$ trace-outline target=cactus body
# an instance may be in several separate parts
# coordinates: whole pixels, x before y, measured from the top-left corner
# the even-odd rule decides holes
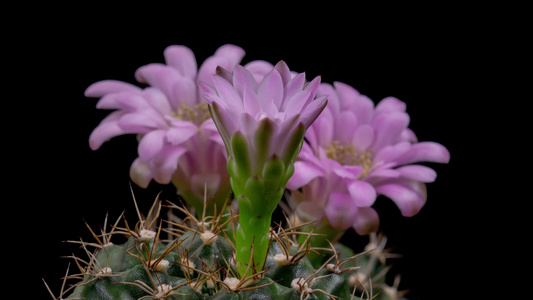
[[[179,226],[180,233],[169,235],[169,239],[163,240],[161,227],[154,226],[158,221],[159,212],[152,211],[148,218],[150,222],[141,219],[133,232],[126,223],[126,228],[113,227],[113,232],[95,236],[99,243],[81,243],[88,257],[84,258],[73,257],[81,273],[65,276],[70,280],[79,280],[59,297],[70,299],[200,299],[204,300],[273,299],[397,299],[384,293],[377,294],[384,277],[379,275],[386,265],[371,251],[356,256],[351,249],[340,244],[336,245],[323,259],[323,264],[316,269],[306,255],[313,249],[307,245],[308,239],[298,243],[300,233],[294,229],[271,231],[267,258],[264,262],[264,268],[251,276],[241,276],[236,268],[235,247],[230,237],[233,233],[220,223],[224,216],[198,221],[192,214],[188,214],[189,221],[194,218],[193,226],[168,222]],[[126,242],[120,245],[113,244],[110,237],[118,232],[127,236]],[[383,253],[382,249],[377,249],[377,253]],[[370,284],[375,276],[377,281]]]

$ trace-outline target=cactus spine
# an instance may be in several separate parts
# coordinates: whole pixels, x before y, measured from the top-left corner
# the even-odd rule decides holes
[[[381,299],[398,299],[397,285],[390,286],[384,285],[384,274],[388,271],[385,260],[394,256],[385,250],[386,238],[373,236],[364,253],[356,254],[346,246],[330,244],[322,265],[315,269],[306,255],[321,249],[315,249],[308,243],[313,233],[304,233],[297,231],[306,224],[292,226],[288,220],[285,227],[271,228],[267,257],[262,270],[257,270],[254,276],[241,276],[236,267],[235,248],[233,241],[235,215],[228,214],[198,219],[185,208],[168,202],[164,205],[157,198],[145,219],[139,213],[139,221],[133,226],[124,218],[120,217],[107,233],[107,216],[101,234],[97,234],[89,227],[96,242],[69,241],[80,245],[85,257],[69,255],[80,272],[69,274],[72,265],[67,270],[63,287],[58,298],[49,290],[54,299],[215,299]],[[163,221],[159,214],[163,207],[180,212],[184,217],[180,218],[173,214]],[[114,244],[111,238],[116,235],[126,236],[126,242],[120,245]],[[67,288],[66,282],[77,281]]]

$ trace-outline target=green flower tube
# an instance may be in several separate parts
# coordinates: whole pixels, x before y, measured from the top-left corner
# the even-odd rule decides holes
[[[293,161],[286,165],[275,154],[266,160],[260,173],[252,175],[249,171],[249,162],[243,161],[242,157],[248,157],[247,153],[239,159],[232,155],[228,160],[228,170],[231,176],[231,184],[239,206],[239,224],[236,231],[236,251],[237,269],[242,276],[247,276],[261,271],[266,257],[269,244],[269,233],[272,215],[283,195],[286,183],[294,171]],[[246,145],[240,134],[235,134],[232,139],[234,148],[238,148],[237,144]],[[254,264],[249,267],[250,260]]]

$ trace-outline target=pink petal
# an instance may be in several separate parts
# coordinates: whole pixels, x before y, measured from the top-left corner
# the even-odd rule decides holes
[[[187,123],[182,126],[169,128],[166,132],[166,140],[169,144],[174,145],[178,145],[186,141],[190,138],[198,133],[198,127],[195,125],[191,123],[187,122],[183,122],[183,123]]]
[[[334,125],[333,115],[331,111],[326,107],[317,119],[315,123],[309,127],[314,129],[316,133],[318,145],[313,145],[316,150],[318,146],[326,149],[332,144],[334,135]]]
[[[256,60],[248,63],[244,66],[254,77],[256,81],[257,82],[261,82],[268,73],[273,69],[273,65],[270,63],[263,60]]]
[[[187,152],[187,148],[176,146],[165,146],[152,161],[152,170],[154,178],[158,183],[162,184],[166,184],[170,183],[172,175],[176,170],[178,166],[178,160],[183,154]]]
[[[379,184],[376,188],[377,194],[383,195],[391,199],[399,208],[403,216],[413,216],[417,214],[426,202],[427,196],[426,186],[422,182],[397,179],[388,181],[388,182]]]
[[[301,92],[303,88],[306,81],[305,80],[305,74],[303,73],[299,73],[301,74],[296,75],[292,80],[288,82],[284,89],[284,98],[288,99],[300,92]]]
[[[117,98],[125,96],[124,95],[124,92],[119,92],[117,93],[112,93],[104,95],[103,97],[99,99],[96,105],[97,110],[98,109],[126,109],[121,102],[117,101]],[[128,92],[127,92],[125,94],[130,95],[132,94]]]
[[[327,104],[327,97],[325,96],[320,96],[315,99],[307,106],[302,114],[301,120],[305,127],[306,128],[308,128],[316,119],[322,112],[326,106]]]
[[[402,131],[400,140],[405,141],[407,141],[414,144],[418,142],[418,139],[416,135],[411,129],[407,128],[403,131]]]
[[[152,179],[152,173],[151,171],[148,163],[144,161],[139,158],[136,158],[132,164],[130,168],[130,177],[134,183],[138,185],[143,188],[147,188],[149,184]]]
[[[285,86],[290,81],[292,77],[291,72],[286,63],[282,60],[283,61],[279,61],[274,67],[275,70],[280,74],[282,81],[282,85]]]
[[[317,137],[318,133],[315,129],[319,127],[313,126],[311,125],[306,131],[305,135],[305,139],[308,144],[313,148],[319,147],[318,143],[318,139]],[[316,124],[318,119],[316,119],[314,124]],[[305,141],[304,144],[306,144]]]
[[[104,81],[99,81],[92,84],[85,90],[84,95],[87,97],[101,97],[111,93],[126,92],[130,92],[137,93],[141,91],[139,87],[125,82],[114,80],[102,80]]]
[[[313,98],[316,94],[316,92],[317,92],[321,82],[321,76],[316,76],[314,79],[304,85],[304,90],[308,90],[312,92]],[[328,95],[324,95],[322,96],[326,96]]]
[[[370,124],[371,121],[374,115],[374,102],[366,96],[362,95],[355,98],[351,98],[351,102],[344,100],[343,101],[348,103],[344,104],[347,105],[349,110],[354,112],[356,114],[357,118],[359,124]]]
[[[448,150],[442,145],[438,143],[432,142],[421,142],[411,146],[408,152],[404,153],[402,156],[397,158],[396,161],[400,164],[408,164],[418,162],[429,162],[444,163],[448,163],[450,159],[450,154]]]
[[[212,113],[212,117],[215,124],[221,136],[225,141],[229,143],[231,135],[232,135],[236,132],[238,128],[236,122],[236,116],[234,116],[233,112],[225,109],[219,105],[219,102],[213,102],[210,106],[210,110]]]
[[[323,170],[322,170],[314,164],[307,162],[300,161],[296,161],[294,164],[295,170],[293,176],[289,180],[286,185],[287,189],[295,190],[309,183],[310,181],[319,176],[324,176]]]
[[[357,122],[355,114],[350,111],[342,111],[336,116],[335,123],[335,136],[337,137],[334,139],[339,141],[341,145],[351,144],[354,134],[354,129],[357,128]]]
[[[396,143],[400,140],[400,136],[403,130],[408,127],[409,121],[409,117],[407,114],[399,112],[391,112],[393,113],[381,114],[377,115],[372,124],[375,130],[375,139],[372,148],[376,150],[381,149],[382,147]]]
[[[245,88],[243,92],[243,101],[244,111],[245,111],[249,114],[255,117],[255,116],[259,114],[261,110],[260,104],[257,96],[256,93],[251,90],[252,89]]]
[[[357,214],[357,207],[353,201],[350,195],[346,193],[332,192],[329,197],[328,202],[326,206],[325,212],[329,222],[334,228],[345,230],[353,225],[354,219]]]
[[[143,90],[142,96],[148,104],[152,108],[158,112],[162,115],[172,114],[172,108],[170,104],[169,100],[165,94],[160,90],[156,88],[148,87]]]
[[[245,51],[241,47],[234,45],[230,44],[226,44],[221,46],[220,46],[215,52],[213,56],[216,57],[223,57],[226,61],[227,63],[223,65],[219,65],[228,70],[233,70],[233,67],[241,61],[241,60],[245,55]]]
[[[216,68],[221,67],[231,72],[244,56],[246,52],[241,48],[234,45],[227,44],[222,46],[218,48],[214,55],[206,59],[199,68],[197,80],[208,83],[208,84],[212,84],[212,75],[216,73]]]
[[[117,94],[116,95],[116,102],[120,105],[121,109],[125,109],[131,111],[140,111],[152,108],[147,104],[146,100],[142,95],[142,93],[119,93]]]
[[[309,144],[304,141],[302,148],[298,156],[299,161],[300,160],[312,162],[318,166],[320,166],[324,163],[314,154],[313,150]]]
[[[436,179],[437,173],[432,169],[428,167],[420,165],[409,165],[403,166],[395,169],[402,177],[413,180],[427,183],[432,182]]]
[[[241,97],[243,97],[243,90],[248,89],[256,93],[259,85],[251,73],[246,69],[240,65],[236,65],[232,77],[233,85]]]
[[[351,143],[354,147],[357,153],[358,152],[362,152],[367,151],[371,144],[373,143],[374,139],[374,130],[371,126],[366,124],[362,124],[355,129]]]
[[[269,115],[270,107],[272,103],[278,108],[281,106],[281,102],[283,98],[283,84],[281,76],[279,72],[274,69],[268,74],[266,76],[260,84],[258,88],[258,98],[261,104],[262,109]]]
[[[372,232],[378,231],[379,227],[379,217],[377,213],[373,208],[369,207],[359,207],[353,225],[353,227],[359,235],[366,235]]]
[[[387,97],[383,99],[376,105],[375,112],[376,114],[379,113],[404,112],[406,111],[406,104],[402,101],[394,97]]]
[[[166,126],[164,119],[158,115],[154,116],[150,116],[150,114],[134,113],[125,114],[119,121],[118,125],[126,131],[144,134],[152,130],[153,129],[162,127],[165,128]]]
[[[214,101],[215,98],[218,98],[218,96],[215,88],[206,82],[198,81],[198,85],[200,89],[200,94],[209,104]]]
[[[206,119],[200,126],[200,131],[204,134],[208,136],[210,136],[215,135],[220,136],[220,135],[216,126],[213,120],[214,119],[209,118],[211,119]]]
[[[360,207],[368,207],[372,205],[375,201],[377,196],[375,188],[370,184],[364,181],[354,180],[347,180],[348,189],[351,196],[359,208]]]
[[[196,83],[193,79],[185,77],[177,77],[172,84],[170,92],[167,96],[168,96],[170,101],[175,111],[181,108],[182,103],[189,107],[194,107],[198,102],[197,91],[197,87]],[[199,99],[203,102],[205,100]]]
[[[171,95],[171,90],[176,78],[182,77],[177,70],[163,64],[157,63],[152,63],[139,67],[135,73],[135,77],[137,81],[141,82],[160,89],[167,95]]]
[[[103,143],[116,136],[124,134],[131,133],[121,128],[118,124],[118,120],[125,114],[121,111],[115,111],[110,114],[100,122],[100,124],[94,129],[90,135],[89,140],[89,145],[92,150],[97,150]]]
[[[225,145],[220,133],[219,135],[217,131],[217,133],[215,136],[214,134],[209,137],[210,140],[213,141],[219,145],[223,147],[222,148],[223,150]],[[224,149],[224,154],[226,154],[226,152]]]
[[[196,78],[197,70],[196,58],[192,50],[185,46],[179,45],[172,45],[167,47],[164,51],[164,55],[166,63],[170,66],[178,70],[181,75],[187,77],[192,78]]]
[[[201,135],[205,135],[208,139],[223,147],[224,152],[223,152],[225,155],[224,143],[218,130],[215,124],[212,119],[206,119],[200,126]]]
[[[165,138],[167,134],[167,130],[155,130],[150,132],[143,136],[138,145],[138,153],[141,160],[147,161],[151,160],[154,156],[160,152],[165,144]]]
[[[388,145],[378,150],[373,159],[374,166],[384,164],[382,163],[394,162],[396,165],[404,163],[397,163],[399,157],[401,157],[411,149],[412,145],[408,142],[401,142],[394,145]]]
[[[340,107],[339,111],[348,109],[349,108],[349,104],[355,99],[360,96],[360,93],[354,88],[347,84],[340,82],[334,82],[334,87],[339,98],[340,103]]]
[[[358,166],[344,165],[340,166],[339,164],[339,167],[332,170],[338,176],[342,178],[355,180],[363,173],[364,169],[365,168]]]
[[[302,114],[302,111],[305,106],[306,105],[310,95],[310,91],[306,91],[304,90],[291,97],[290,99],[285,99],[284,106],[282,109],[286,112],[286,117],[289,118],[293,116],[298,114]]]
[[[386,164],[380,167],[383,167],[380,169],[372,170],[369,175],[364,179],[368,181],[372,179],[377,178],[378,180],[385,179],[393,178],[397,178],[401,175],[400,174],[396,169],[390,169],[391,165],[390,164]]]
[[[278,134],[276,138],[278,142],[276,146],[281,149],[284,145],[285,141],[289,139],[289,137],[290,133],[294,131],[298,125],[299,119],[299,117],[300,116],[296,115],[292,117],[284,120],[284,121],[279,124],[280,126],[278,130]]]
[[[326,109],[330,109],[333,113],[337,113],[341,111],[341,101],[339,97],[339,94],[330,83],[321,83],[317,91],[317,96],[327,96],[328,101],[328,105]]]
[[[239,113],[243,112],[243,105],[241,97],[230,83],[218,75],[213,75],[213,82],[221,102],[227,106],[229,110],[236,112],[234,113]]]
[[[89,145],[92,150],[98,150],[102,144],[107,141],[114,137],[125,133],[123,131],[118,125],[117,122],[106,122],[102,123],[95,128],[90,135],[89,140]]]
[[[307,222],[319,221],[320,220],[324,217],[324,209],[319,205],[318,204],[311,201],[305,201],[301,202],[297,205],[295,210],[298,216],[303,220]]]

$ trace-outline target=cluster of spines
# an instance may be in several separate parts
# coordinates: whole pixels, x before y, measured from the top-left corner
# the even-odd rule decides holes
[[[394,256],[385,249],[386,240],[383,236],[371,235],[370,242],[363,253],[355,255],[346,247],[330,244],[330,248],[316,249],[309,244],[309,238],[314,234],[298,232],[301,227],[307,225],[291,226],[287,217],[288,228],[278,226],[269,233],[271,240],[269,254],[262,270],[249,270],[253,276],[239,276],[235,266],[233,227],[237,214],[222,214],[198,219],[184,207],[169,203],[167,227],[163,228],[159,215],[162,207],[160,199],[156,199],[146,218],[142,217],[136,205],[139,220],[132,229],[122,214],[113,225],[110,232],[106,232],[107,216],[102,231],[99,236],[87,225],[96,242],[68,241],[80,245],[89,258],[83,259],[73,255],[67,257],[73,259],[80,273],[68,275],[70,264],[58,298],[47,288],[54,299],[58,300],[69,294],[69,299],[82,299],[83,289],[97,281],[106,280],[106,284],[101,284],[98,288],[108,288],[112,290],[119,285],[129,286],[133,295],[131,299],[233,299],[231,294],[240,294],[244,297],[259,293],[269,294],[274,298],[281,296],[274,293],[283,293],[285,299],[399,299],[406,292],[397,290],[399,277],[391,287],[384,283],[384,276],[388,269],[384,260]],[[321,266],[315,270],[306,257],[307,253],[319,251],[331,253]],[[125,235],[129,239],[124,245],[118,246],[111,243],[111,237],[117,234]],[[121,247],[125,257],[117,258],[117,251],[106,251],[114,247]],[[171,212],[175,209],[184,214],[184,219],[179,218]],[[297,235],[308,235],[304,242],[297,243]],[[111,268],[118,263],[109,260],[122,260],[118,271]],[[66,287],[66,280],[78,280],[76,284]],[[170,237],[163,242],[161,236],[162,230]],[[164,279],[169,273],[173,275],[173,280]],[[125,227],[117,226],[122,218]]]

